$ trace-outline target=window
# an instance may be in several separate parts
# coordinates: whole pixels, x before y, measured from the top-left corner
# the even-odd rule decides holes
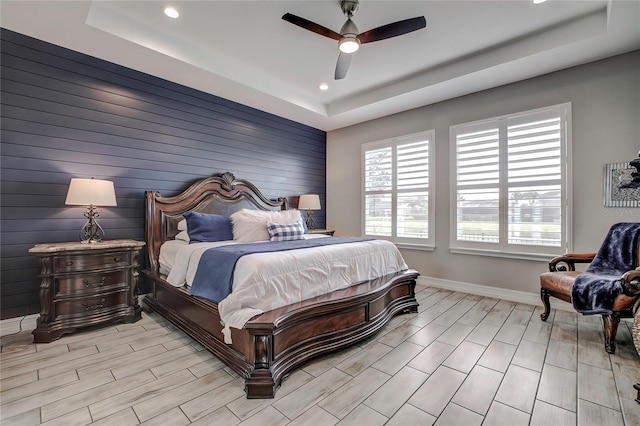
[[[452,162],[452,243],[452,249],[489,251],[513,257],[529,257],[561,254],[570,249],[569,226],[569,192],[570,104],[555,106],[477,122],[452,126],[450,130]]]
[[[433,212],[430,181],[433,168],[431,162],[434,131],[429,131],[424,133],[366,144],[362,146],[363,218],[363,235],[391,240],[397,244],[412,247],[418,246],[433,247]]]

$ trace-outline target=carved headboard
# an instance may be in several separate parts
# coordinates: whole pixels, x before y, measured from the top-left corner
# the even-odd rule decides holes
[[[285,210],[289,207],[286,198],[279,198],[275,200],[269,200],[251,183],[245,180],[237,179],[230,171],[218,176],[214,176],[201,179],[192,184],[180,194],[169,197],[164,197],[157,191],[145,191],[145,238],[147,246],[148,266],[151,271],[158,271],[158,259],[161,245],[166,241],[174,238],[177,233],[177,224],[182,218],[182,212],[193,211],[212,214],[229,215],[244,208],[266,210]]]

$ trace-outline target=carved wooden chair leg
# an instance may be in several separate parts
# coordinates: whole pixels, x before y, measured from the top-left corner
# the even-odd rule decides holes
[[[614,312],[613,314],[609,315],[602,315],[604,331],[605,341],[605,349],[607,353],[611,354],[615,354],[615,340],[617,332],[618,325],[620,321],[620,316]]]
[[[544,311],[540,316],[542,321],[546,321],[548,318],[550,314],[550,296],[546,288],[541,288],[541,297],[544,307]]]

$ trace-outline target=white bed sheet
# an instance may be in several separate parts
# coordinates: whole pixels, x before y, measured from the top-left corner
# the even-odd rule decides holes
[[[271,253],[260,253],[243,256],[237,262],[234,274],[232,293],[218,304],[218,309],[224,325],[223,331],[225,342],[231,343],[230,327],[241,329],[249,319],[264,312],[298,302],[339,289],[348,287],[353,284],[407,269],[407,266],[395,245],[385,240],[371,240],[367,241],[347,243]],[[235,243],[232,241],[188,244],[178,248],[173,266],[167,278],[168,282],[175,286],[191,285],[195,275],[200,258],[208,248]]]

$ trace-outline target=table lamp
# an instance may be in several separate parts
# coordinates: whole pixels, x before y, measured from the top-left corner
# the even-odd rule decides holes
[[[113,182],[105,180],[76,178],[72,178],[69,187],[65,203],[67,205],[78,205],[87,206],[87,210],[84,214],[87,220],[80,232],[80,238],[82,243],[93,243],[100,242],[104,236],[104,231],[95,218],[100,215],[96,206],[117,206]]]
[[[308,229],[315,229],[315,223],[312,217],[312,210],[320,210],[321,206],[319,196],[318,194],[307,194],[303,195],[300,195],[299,200],[298,206],[298,210],[306,210],[306,224]]]

